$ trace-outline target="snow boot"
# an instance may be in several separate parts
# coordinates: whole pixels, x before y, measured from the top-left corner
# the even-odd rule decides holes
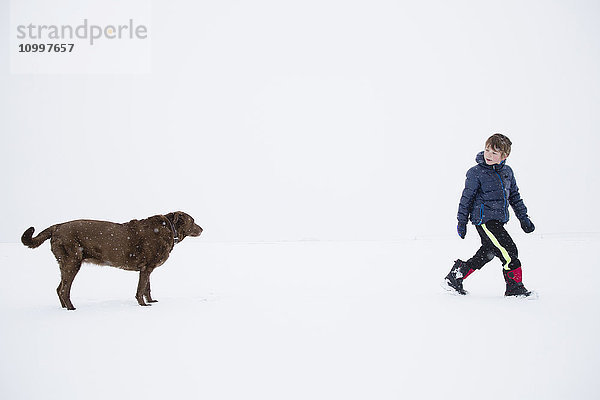
[[[466,295],[468,292],[464,290],[462,282],[475,270],[469,268],[465,262],[459,259],[460,260],[456,260],[451,270],[445,278],[444,280],[445,284],[445,289],[456,293],[462,295]]]
[[[513,270],[509,270],[503,269],[503,273],[506,284],[505,296],[528,297],[532,295],[532,292],[527,290],[522,282],[522,273],[521,266]]]

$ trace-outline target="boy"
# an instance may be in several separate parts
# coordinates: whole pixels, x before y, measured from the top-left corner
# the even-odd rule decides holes
[[[503,226],[509,219],[508,205],[511,205],[525,233],[532,233],[536,229],[527,214],[527,209],[520,195],[512,169],[505,162],[510,153],[512,142],[503,134],[494,134],[486,141],[485,150],[476,156],[477,165],[468,170],[465,186],[459,203],[457,231],[462,240],[466,235],[468,218],[474,224],[481,238],[482,245],[473,257],[467,261],[457,260],[443,282],[447,290],[463,295],[468,294],[463,288],[463,281],[475,271],[480,269],[496,256],[503,262],[503,273],[506,284],[505,296],[521,296],[526,297],[533,294],[523,286],[521,266],[516,245]]]

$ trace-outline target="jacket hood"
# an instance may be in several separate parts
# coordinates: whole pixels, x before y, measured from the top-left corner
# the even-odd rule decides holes
[[[505,160],[500,163],[495,165],[491,165],[491,166],[486,163],[484,156],[484,151],[480,151],[476,156],[476,162],[481,166],[488,169],[501,170],[504,166],[506,162],[506,160]]]

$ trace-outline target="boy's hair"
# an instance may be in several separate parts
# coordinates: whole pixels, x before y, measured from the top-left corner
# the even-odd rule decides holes
[[[499,133],[496,133],[487,139],[486,144],[486,149],[488,146],[493,149],[502,153],[507,157],[510,155],[512,143],[508,137]]]

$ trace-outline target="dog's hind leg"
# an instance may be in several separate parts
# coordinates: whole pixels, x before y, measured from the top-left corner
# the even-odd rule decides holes
[[[148,293],[149,295],[149,278],[151,270],[149,271],[143,269],[140,273],[138,285],[136,294],[135,298],[137,299],[139,305],[143,306],[147,306],[150,304],[146,304],[144,300],[144,295]]]
[[[71,286],[75,277],[79,271],[81,266],[81,262],[71,265],[61,264],[61,281],[58,288],[57,287],[57,292],[63,308],[67,308],[69,310],[76,310],[72,303],[70,299]]]
[[[61,304],[62,308],[67,308],[67,306],[63,299],[61,292],[62,292],[63,284],[63,280],[61,275],[61,280],[56,290]]]
[[[57,289],[57,293],[62,307],[71,310],[75,310],[75,308],[71,302],[70,297],[71,286],[74,279],[80,269],[82,260],[82,255],[81,251],[78,247],[70,246],[66,246],[59,240],[53,238],[51,244],[51,249],[58,262],[61,274],[61,279]]]

